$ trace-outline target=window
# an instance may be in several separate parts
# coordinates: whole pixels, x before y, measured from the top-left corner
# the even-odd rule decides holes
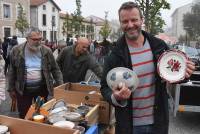
[[[81,29],[81,33],[82,31],[84,34],[85,30],[85,25],[82,25]]]
[[[11,28],[7,27],[5,27],[4,30],[4,37],[10,37],[11,35]]]
[[[43,5],[43,10],[46,10],[46,5]]]
[[[3,4],[3,8],[4,18],[11,18],[11,9],[10,5],[6,4]]]
[[[52,16],[52,26],[56,26],[55,16]]]
[[[47,40],[46,39],[46,31],[43,31],[43,39]]]
[[[43,26],[46,26],[46,14],[43,14],[42,18],[42,22]]]
[[[55,7],[52,7],[52,12],[55,12]]]

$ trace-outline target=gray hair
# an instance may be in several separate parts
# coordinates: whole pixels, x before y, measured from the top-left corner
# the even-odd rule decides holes
[[[123,10],[127,10],[135,8],[138,9],[141,19],[142,17],[143,19],[143,15],[141,10],[138,4],[134,2],[130,1],[123,3],[119,9],[118,12],[119,16],[122,9]]]
[[[66,43],[64,40],[60,40],[59,42],[58,40],[58,47],[60,48],[62,48],[68,45]]]
[[[41,33],[41,29],[40,31],[39,28],[33,27],[31,27],[27,30],[26,37],[30,37],[32,33],[32,32],[36,32]]]

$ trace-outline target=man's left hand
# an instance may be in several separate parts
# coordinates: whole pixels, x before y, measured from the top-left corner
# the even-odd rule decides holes
[[[195,70],[195,63],[189,60],[186,62],[187,65],[185,77],[188,78],[190,77]]]

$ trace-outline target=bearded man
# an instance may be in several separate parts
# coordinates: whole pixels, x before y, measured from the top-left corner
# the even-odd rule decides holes
[[[27,42],[23,44],[15,46],[12,50],[11,52],[10,59],[11,64],[10,65],[8,75],[8,91],[11,98],[17,100],[17,106],[20,118],[24,118],[30,106],[37,96],[43,96],[46,102],[47,98],[53,96],[53,86],[57,86],[63,83],[63,81],[62,74],[54,58],[51,50],[43,45],[41,45],[42,36],[41,31],[37,28],[30,28],[29,32],[27,34]]]

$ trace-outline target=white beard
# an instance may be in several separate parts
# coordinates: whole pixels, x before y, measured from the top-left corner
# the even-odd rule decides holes
[[[32,45],[28,44],[29,51],[30,50],[35,52],[40,50],[41,46],[42,45]]]

